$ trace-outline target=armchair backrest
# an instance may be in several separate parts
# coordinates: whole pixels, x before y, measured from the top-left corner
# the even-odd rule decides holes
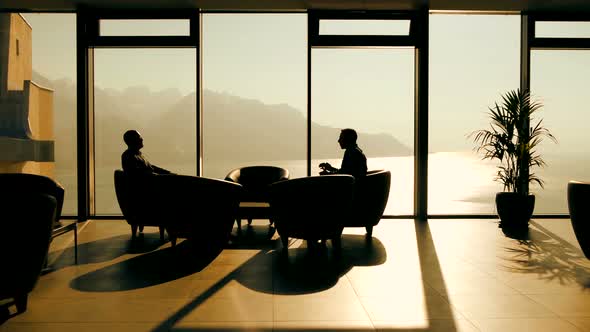
[[[241,184],[244,188],[245,192],[243,193],[246,195],[242,200],[261,201],[268,201],[268,186],[275,182],[289,179],[289,171],[285,168],[274,166],[247,166],[245,167],[237,168],[229,172],[225,179],[225,180]]]
[[[11,297],[26,294],[32,290],[39,277],[47,255],[56,211],[57,201],[54,196],[39,192],[28,190],[13,192],[4,189],[0,194],[0,211],[2,211],[2,231],[4,235],[0,245],[0,251],[4,253],[2,257],[2,283],[0,283],[0,298]]]
[[[567,187],[567,194],[568,208],[570,215],[570,219],[575,236],[585,256],[590,260],[590,225],[588,222],[590,219],[590,205],[588,204],[590,201],[590,182],[574,181],[569,181]]]
[[[180,175],[159,175],[154,177],[154,183],[162,200],[161,204],[166,208],[165,216],[168,220],[167,225],[167,231],[177,237],[199,238],[207,242],[214,241],[225,244],[229,238],[238,211],[241,194],[243,189],[241,185],[223,180],[192,176]]]
[[[288,233],[297,234],[301,232],[324,233],[339,228],[341,232],[343,220],[349,213],[353,196],[354,176],[339,174],[335,175],[315,176],[292,179],[275,183],[270,186],[270,206],[272,215],[280,233],[282,228],[286,229]]]
[[[158,187],[157,188],[156,179],[165,175],[137,174],[130,174],[119,169],[114,171],[114,183],[116,196],[124,218],[131,224],[159,226],[163,225],[161,215],[165,213],[161,203],[163,199]]]
[[[64,187],[56,181],[46,176],[33,174],[19,173],[2,173],[0,176],[0,187],[7,192],[17,192],[40,193],[49,195],[54,197],[56,201],[56,215],[55,220],[60,221],[64,200],[65,191]]]
[[[365,177],[358,179],[355,186],[355,192],[353,204],[353,212],[347,220],[346,226],[350,227],[359,226],[373,226],[377,225],[383,214],[388,201],[391,181],[391,171],[381,170],[368,171]]]
[[[128,221],[131,214],[129,191],[127,180],[123,171],[119,169],[114,171],[114,184],[116,196],[119,205],[123,215]]]

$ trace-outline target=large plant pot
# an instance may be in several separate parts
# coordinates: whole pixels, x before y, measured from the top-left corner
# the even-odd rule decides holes
[[[528,223],[533,213],[535,201],[535,196],[531,194],[529,195],[524,195],[512,192],[499,192],[496,196],[496,205],[498,214],[500,218],[502,227],[515,228],[521,229],[528,228]]]
[[[576,238],[586,257],[590,259],[590,183],[587,183],[575,181],[569,181],[568,186],[567,195],[569,212],[572,225]]]

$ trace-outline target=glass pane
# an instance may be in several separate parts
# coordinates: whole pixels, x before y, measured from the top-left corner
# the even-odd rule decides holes
[[[283,167],[289,170],[291,178],[306,176],[306,85],[307,15],[301,14],[204,14],[203,19],[203,129],[204,177],[223,178],[234,168],[252,165],[269,165]]]
[[[113,180],[113,170],[121,168],[121,155],[126,148],[123,139],[124,132],[130,129],[138,129],[144,140],[143,155],[149,162],[178,174],[196,175],[196,49],[148,49],[95,49],[95,100],[96,210],[97,214],[121,214],[115,195]]]
[[[47,111],[52,109],[53,115],[51,120],[53,124],[54,155],[55,161],[51,176],[65,188],[64,204],[62,214],[72,216],[77,214],[77,167],[76,112],[76,21],[75,14],[21,14],[30,26],[32,39],[28,41],[28,52],[26,48],[27,42],[22,39],[19,43],[19,56],[27,57],[30,62],[32,54],[32,81],[42,88],[36,88],[39,99],[39,106],[42,111]]]
[[[351,20],[326,19],[320,20],[319,33],[321,35],[357,35],[361,36],[378,35],[391,36],[400,35],[405,36],[409,35],[410,20]]]
[[[540,38],[590,38],[590,22],[549,22],[541,21],[539,22],[535,22],[535,37]]]
[[[531,58],[531,93],[545,105],[539,113],[537,119],[542,119],[544,124],[558,140],[557,144],[546,139],[540,146],[539,151],[548,166],[534,171],[545,181],[545,190],[533,185],[531,189],[536,196],[535,213],[556,213],[565,214],[569,213],[567,205],[567,184],[569,180],[590,181],[590,172],[587,166],[590,159],[590,134],[587,129],[590,116],[587,110],[587,87],[590,75],[590,51],[584,50],[567,51],[563,50],[557,51],[532,51]]]
[[[100,27],[99,26],[100,36],[190,36],[190,20],[186,19],[165,19],[161,20],[139,19],[103,19],[99,21]]]
[[[312,49],[312,175],[318,175],[320,162],[329,162],[335,167],[340,168],[343,153],[338,143],[340,130],[344,128],[354,128],[358,134],[358,144],[368,158],[367,164],[369,170],[384,169],[391,171],[392,181],[389,201],[384,214],[391,215],[413,214],[414,151],[414,49]]]
[[[487,128],[489,122],[487,115],[488,107],[499,101],[501,94],[519,87],[520,25],[520,15],[442,15],[430,15],[430,94],[428,204],[429,214],[495,214],[495,193],[502,190],[502,185],[494,181],[497,162],[481,161],[481,156],[473,150],[476,146],[469,134],[476,130]]]

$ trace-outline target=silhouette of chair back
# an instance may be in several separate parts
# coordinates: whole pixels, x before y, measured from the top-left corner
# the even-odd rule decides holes
[[[145,226],[154,226],[159,227],[161,241],[164,239],[165,219],[162,214],[160,194],[155,186],[154,179],[159,176],[149,175],[130,175],[119,169],[114,171],[114,183],[117,200],[124,217],[131,227],[132,237],[136,237],[138,228],[141,232]]]
[[[590,259],[590,182],[570,181],[567,188],[567,197],[571,223],[578,242],[583,252],[588,259]]]
[[[46,259],[57,208],[57,201],[55,197],[47,194],[37,188],[19,187],[26,190],[15,190],[3,186],[0,195],[0,209],[3,221],[2,230],[4,235],[0,244],[0,250],[2,254],[2,283],[0,283],[0,299],[14,299],[18,313],[26,312],[28,294],[32,291],[38,280]],[[21,177],[27,183],[32,183],[32,178]],[[48,183],[44,180],[39,180],[43,183]],[[3,175],[2,180],[7,179]]]
[[[160,175],[153,178],[162,198],[162,204],[166,207],[167,229],[171,241],[174,246],[177,238],[187,238],[200,245],[212,248],[221,248],[228,242],[237,213],[243,189],[241,185],[227,181],[202,177],[178,175]]]
[[[242,201],[257,202],[268,202],[268,186],[275,182],[289,179],[289,170],[275,166],[247,166],[245,167],[237,168],[229,172],[226,177],[225,180],[241,184],[243,186],[244,190]]]
[[[383,214],[388,201],[391,181],[391,171],[381,170],[368,171],[365,177],[357,179],[355,186],[355,190],[350,217],[345,219],[344,227],[366,227],[368,237],[372,235],[373,227],[378,224]]]
[[[285,250],[288,246],[288,238],[292,237],[312,241],[331,239],[335,248],[339,246],[343,225],[343,221],[349,213],[353,197],[354,177],[340,174],[336,175],[314,176],[287,180],[270,184],[270,203],[271,213]]]
[[[0,175],[0,182],[5,190],[14,192],[17,191],[22,191],[43,193],[52,196],[56,199],[56,211],[55,224],[60,221],[64,201],[65,189],[56,181],[48,177],[41,175],[21,173],[4,173]]]
[[[284,168],[275,166],[247,166],[234,169],[228,173],[224,180],[237,183],[242,185],[244,189],[241,201],[247,202],[269,203],[269,195],[268,191],[269,185],[275,182],[289,179],[290,174],[288,170]],[[253,218],[269,218],[270,222],[273,222],[270,217],[269,209],[264,207],[244,207],[237,219],[239,229],[241,225],[241,217],[248,219],[248,224],[251,224]]]

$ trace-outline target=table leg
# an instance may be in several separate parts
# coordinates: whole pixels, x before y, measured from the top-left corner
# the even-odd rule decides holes
[[[77,229],[78,231],[77,223],[75,223],[74,230],[74,243],[75,261],[76,266],[78,263],[78,257],[77,244],[78,240]]]

